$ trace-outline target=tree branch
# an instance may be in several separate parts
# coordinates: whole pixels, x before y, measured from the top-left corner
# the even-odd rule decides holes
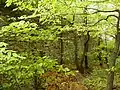
[[[101,12],[106,12],[104,13],[113,12],[118,12],[119,14],[119,10],[118,9],[114,10],[109,10],[105,11],[96,9],[97,10],[93,13],[91,14],[93,14]],[[94,8],[93,10],[95,10]],[[91,9],[92,9],[92,8],[91,7]]]
[[[108,15],[106,18],[98,20],[95,24],[94,24],[90,26],[94,26],[100,22],[104,20],[107,21],[109,17],[114,17],[118,19],[119,17],[115,15]]]
[[[88,8],[84,7],[74,6],[78,8],[83,8],[95,10],[96,11],[92,14],[100,12],[107,12],[105,13],[112,12],[118,12],[119,14],[120,10],[119,9],[111,10],[105,10],[107,11],[96,9],[98,8],[92,8],[86,7]]]

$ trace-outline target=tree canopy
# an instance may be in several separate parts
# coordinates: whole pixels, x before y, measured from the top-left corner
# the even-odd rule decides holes
[[[95,90],[107,90],[120,89],[120,82],[119,78],[120,74],[120,65],[119,61],[120,49],[120,0],[0,0],[0,57],[0,90],[36,90],[61,90],[60,88],[69,90],[67,87],[73,88],[71,90],[88,90],[86,89]],[[77,84],[78,81],[82,84]],[[75,78],[81,78],[80,80]],[[68,86],[64,85],[67,83]]]

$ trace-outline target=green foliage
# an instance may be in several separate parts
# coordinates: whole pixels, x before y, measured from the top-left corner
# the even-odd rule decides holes
[[[31,23],[23,21],[19,21],[21,22],[14,22],[9,25],[10,26],[6,26],[2,27],[2,28],[0,32],[1,37],[4,37],[2,36],[7,37],[8,37],[14,40],[15,39],[22,40],[20,41],[25,40],[29,40],[30,39],[30,35],[33,34],[37,35],[35,34],[39,35],[37,33],[39,32],[36,31],[37,25],[35,23]]]
[[[67,67],[65,68],[61,65],[60,65],[56,66],[56,68],[57,72],[62,73],[66,75],[70,75],[74,76],[75,75],[73,71],[72,71],[68,68]]]
[[[95,69],[90,76],[84,79],[84,84],[88,87],[93,90],[104,90],[106,86],[107,81],[106,80],[107,73],[106,70],[100,69],[101,70]]]
[[[15,89],[15,88],[17,89],[18,87],[25,86],[25,87],[27,86],[29,87],[31,83],[35,73],[39,76],[40,75],[50,70],[52,70],[57,63],[56,61],[51,59],[47,57],[34,57],[34,60],[32,57],[32,60],[27,59],[27,58],[22,56],[18,54],[14,51],[10,50],[7,50],[6,45],[8,44],[1,42],[0,45],[0,57],[1,55],[0,62],[1,62],[0,67],[0,73],[1,83],[4,89],[6,88],[10,88],[10,87]],[[37,61],[34,61],[35,60]],[[26,63],[27,62],[29,63]]]
[[[44,30],[45,29],[38,29],[38,25],[35,23],[31,23],[28,21],[29,22],[21,21],[19,22],[14,22],[12,23],[8,26],[6,26],[2,27],[1,31],[0,32],[0,37],[6,39],[4,38],[11,40],[25,41],[29,41],[29,40],[33,41],[46,40],[53,40],[55,39],[58,32],[54,30],[56,29],[56,28]]]
[[[0,45],[0,58],[1,56],[0,60],[1,64],[0,62],[0,74],[1,84],[3,88],[3,89],[8,90],[11,88],[12,89],[17,89],[22,87],[26,87],[27,88],[31,87],[31,83],[33,82],[33,78],[34,78],[36,74],[39,79],[41,75],[49,71],[54,71],[54,70],[60,73],[62,73],[66,75],[71,75],[75,74],[68,69],[69,68],[64,68],[61,66],[57,65],[57,64],[56,60],[52,59],[49,58],[45,56],[43,57],[35,56],[27,54],[28,53],[17,54],[17,52],[10,50],[9,50],[6,48],[7,44],[3,42],[1,42]],[[41,83],[43,83],[42,81]]]
[[[2,82],[4,88],[7,87],[18,84],[19,82],[19,84],[22,83],[20,79],[18,78],[23,77],[22,74],[19,73],[21,73],[22,65],[21,65],[23,61],[23,60],[26,58],[19,55],[15,53],[17,52],[15,52],[11,50],[7,50],[6,47],[7,44],[3,43],[5,42],[1,42],[0,45],[0,57],[1,55],[0,62],[1,62],[0,67],[0,74],[2,77],[0,78],[4,80],[0,81]]]
[[[18,44],[22,42],[24,47],[25,42],[30,44],[32,41],[33,45],[35,42],[37,47],[38,42],[42,46],[32,51],[31,48],[27,48],[27,50],[20,52],[14,51],[14,44],[11,45],[13,46],[12,50],[8,50],[5,43],[2,42],[0,45],[0,62],[1,60],[0,69],[0,78],[2,78],[2,84],[4,88],[10,87],[15,89],[22,86],[26,86],[30,87],[33,80],[35,76],[40,77],[48,71],[56,70],[60,73],[64,73],[65,75],[69,75],[74,74],[68,68],[64,68],[57,63],[56,59],[51,59],[52,55],[49,51],[50,50],[55,54],[58,59],[61,58],[66,59],[70,61],[70,57],[74,60],[75,53],[78,53],[77,58],[82,57],[81,53],[85,51],[85,46],[88,30],[90,34],[90,38],[88,46],[89,49],[85,52],[85,56],[88,56],[88,59],[90,59],[89,64],[93,63],[98,64],[98,55],[101,54],[101,61],[105,61],[106,57],[108,60],[108,64],[111,62],[109,61],[111,53],[113,53],[115,40],[114,41],[116,33],[117,35],[116,24],[118,13],[112,13],[112,11],[120,8],[119,0],[62,0],[4,0],[0,0],[0,4],[5,2],[6,4],[4,8],[9,12],[14,14],[17,16],[4,12],[5,16],[0,16],[0,30],[0,40],[9,43],[13,43]],[[104,69],[95,71],[96,69],[93,68],[94,70],[89,79],[85,80],[85,84],[96,90],[102,90],[106,85],[106,81],[104,76],[106,76],[106,72]],[[119,62],[118,57],[116,67],[114,66],[111,68],[105,70],[109,71],[119,72]],[[53,45],[54,48],[50,48],[50,44],[47,45],[44,43],[44,46],[41,42],[48,42],[49,41],[56,41],[57,46]],[[44,51],[49,53],[42,57],[39,53],[40,48]],[[73,33],[76,32],[77,42],[76,46],[73,43],[75,38]],[[74,53],[74,48],[77,46],[78,51]],[[100,36],[100,45],[97,44]],[[61,46],[63,42],[63,51],[62,53]],[[11,20],[9,26],[7,20]],[[68,46],[65,42],[70,42]],[[31,46],[32,48],[36,48],[35,46]],[[109,14],[111,16],[108,18]],[[116,18],[111,18],[114,16]],[[61,57],[59,57],[60,55],[61,53]],[[22,13],[23,15],[19,14]],[[7,47],[10,48],[10,46]],[[80,62],[82,61],[77,61]]]

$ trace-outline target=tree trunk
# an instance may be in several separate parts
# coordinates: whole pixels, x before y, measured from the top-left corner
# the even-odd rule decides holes
[[[63,55],[64,51],[63,40],[62,38],[63,36],[62,32],[60,35],[60,65],[64,64],[63,63]]]
[[[34,86],[33,86],[35,90],[39,90],[40,85],[41,87],[41,82],[39,78],[40,78],[38,72],[37,67],[34,72]],[[45,52],[41,50],[40,53],[40,57],[44,57],[45,56]],[[38,61],[35,59],[34,62],[35,63]],[[33,54],[34,56],[34,53]]]
[[[102,67],[103,66],[102,59],[101,55],[102,55],[101,51],[99,49],[98,52],[99,50],[98,56],[97,56],[100,63],[99,65]],[[101,42],[101,37],[99,35],[98,42],[98,46],[100,46]]]
[[[37,70],[35,70],[34,79],[34,89],[37,90],[38,90],[38,81]]]
[[[82,58],[81,63],[79,62],[78,57],[78,36],[77,31],[78,30],[74,31],[74,54],[75,58],[74,56],[76,67],[77,67],[77,71],[78,69],[80,73],[84,74],[83,60]],[[73,15],[73,23],[75,19],[75,15]],[[79,65],[79,63],[80,63],[80,64]]]
[[[108,73],[107,86],[107,90],[113,90],[114,74],[114,70],[111,70],[111,69],[115,67],[116,59],[119,53],[120,41],[120,30],[119,26],[120,18],[120,10],[118,10],[118,13],[119,15],[117,19],[117,24],[116,29],[117,27],[117,32],[115,40],[114,50],[113,50],[110,61],[110,66],[109,64],[110,67],[110,72]]]
[[[85,35],[84,50],[84,55],[83,53],[84,57],[83,55],[85,64],[85,69],[86,69],[90,68],[88,66],[88,55],[87,57],[89,43],[90,37],[89,31],[87,29],[87,25],[88,21],[87,20],[87,16],[85,16],[84,21],[84,26],[86,27],[87,35]],[[87,14],[87,6],[85,7],[83,12],[86,14]]]
[[[88,43],[90,38],[89,31],[87,33],[86,39],[87,39],[85,43],[84,44],[84,55],[85,65],[85,69],[86,69],[90,68],[88,66],[88,55],[87,57],[89,43]]]
[[[108,74],[107,83],[107,90],[113,90],[113,86],[114,76],[114,71],[111,70]],[[117,53],[113,53],[113,54],[110,61],[111,65],[110,64],[110,69],[115,66],[116,54]]]
[[[77,39],[77,34],[75,30],[74,37],[74,54],[75,58],[74,56],[75,60],[75,63],[78,71],[79,70],[82,74],[82,70],[81,69],[83,68],[80,68],[78,58],[78,41],[77,43],[78,39],[77,41],[78,37]]]
[[[108,63],[108,59],[107,46],[107,42],[106,31],[105,32],[105,47],[106,45],[105,49],[106,53],[107,53],[105,57],[105,63],[108,69],[109,67]]]

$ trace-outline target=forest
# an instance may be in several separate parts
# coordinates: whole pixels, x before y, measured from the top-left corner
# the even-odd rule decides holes
[[[120,90],[120,0],[0,0],[0,90]]]

